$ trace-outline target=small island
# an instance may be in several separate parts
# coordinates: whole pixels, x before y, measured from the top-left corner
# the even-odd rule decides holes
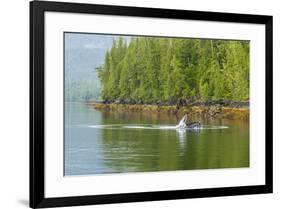
[[[249,120],[249,41],[221,40],[166,38],[138,37],[132,37],[128,44],[124,38],[120,37],[114,41],[111,48],[106,52],[103,64],[97,68],[102,87],[101,96],[102,101],[92,101],[88,103],[100,110],[125,111],[137,111],[158,112],[164,114],[186,114],[196,116]]]

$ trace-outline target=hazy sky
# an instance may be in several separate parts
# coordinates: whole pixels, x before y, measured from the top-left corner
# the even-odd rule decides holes
[[[72,33],[65,33],[65,50],[64,52],[65,64],[64,68],[66,94],[66,100],[74,101],[79,101],[86,95],[90,98],[94,98],[96,101],[99,97],[100,89],[100,84],[96,68],[102,65],[104,62],[106,51],[110,49],[114,39],[115,39],[121,36],[103,35],[92,34]],[[129,36],[126,37],[128,41]]]
[[[82,33],[65,33],[65,72],[74,71],[83,73],[84,72],[99,66],[103,63],[106,51],[110,49],[112,45],[113,40],[121,36],[105,35],[90,34]],[[130,36],[123,36],[128,40]]]
[[[82,48],[89,49],[105,49],[105,50],[110,48],[113,40],[114,36],[108,35],[102,35],[74,33],[65,33],[65,48],[66,50],[73,49],[84,49]]]
[[[113,40],[114,40],[114,36],[108,35],[84,34],[80,33],[65,33],[65,70],[66,76],[71,72],[73,79],[79,79],[89,75],[87,74],[92,71],[103,63],[105,54],[107,50],[111,48]]]

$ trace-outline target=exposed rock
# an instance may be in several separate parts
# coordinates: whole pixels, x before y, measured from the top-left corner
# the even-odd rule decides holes
[[[137,111],[156,112],[161,112],[169,114],[182,114],[180,115],[187,114],[193,116],[199,116],[219,118],[238,119],[249,120],[249,108],[246,106],[250,104],[247,102],[237,102],[221,101],[220,103],[216,102],[210,102],[202,104],[203,103],[190,104],[185,106],[173,105],[166,105],[160,102],[156,105],[157,104],[140,104],[140,101],[135,101],[135,102],[127,100],[127,101],[123,100],[120,104],[116,101],[115,103],[95,102],[89,103],[97,109],[111,111],[132,111],[139,112]],[[227,104],[230,106],[222,106]]]

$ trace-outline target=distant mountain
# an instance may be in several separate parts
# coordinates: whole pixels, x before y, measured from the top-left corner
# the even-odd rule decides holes
[[[106,51],[110,49],[112,45],[113,41],[117,36],[108,35],[104,35],[69,33],[65,33],[65,67],[64,71],[65,75],[65,97],[66,101],[77,101],[94,100],[98,100],[100,96],[101,87],[96,68],[103,64]]]
[[[96,74],[96,68],[101,65],[103,64],[104,58],[106,51],[107,50],[99,49],[98,50],[92,49],[83,49],[76,48],[78,49],[70,49],[65,51],[65,77],[66,79],[77,80],[87,77],[91,77]]]

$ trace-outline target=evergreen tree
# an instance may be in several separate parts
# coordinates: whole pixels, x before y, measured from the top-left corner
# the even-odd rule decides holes
[[[132,37],[127,47],[126,41],[121,37],[113,42],[111,49],[106,53],[104,63],[99,69],[99,75],[102,85],[102,98],[107,101],[113,102],[117,100],[146,103],[165,102],[175,103],[179,100],[183,99],[190,100],[200,100],[204,101],[224,99],[237,101],[249,99],[249,42],[245,41],[216,40],[198,39],[168,38],[142,37]]]

